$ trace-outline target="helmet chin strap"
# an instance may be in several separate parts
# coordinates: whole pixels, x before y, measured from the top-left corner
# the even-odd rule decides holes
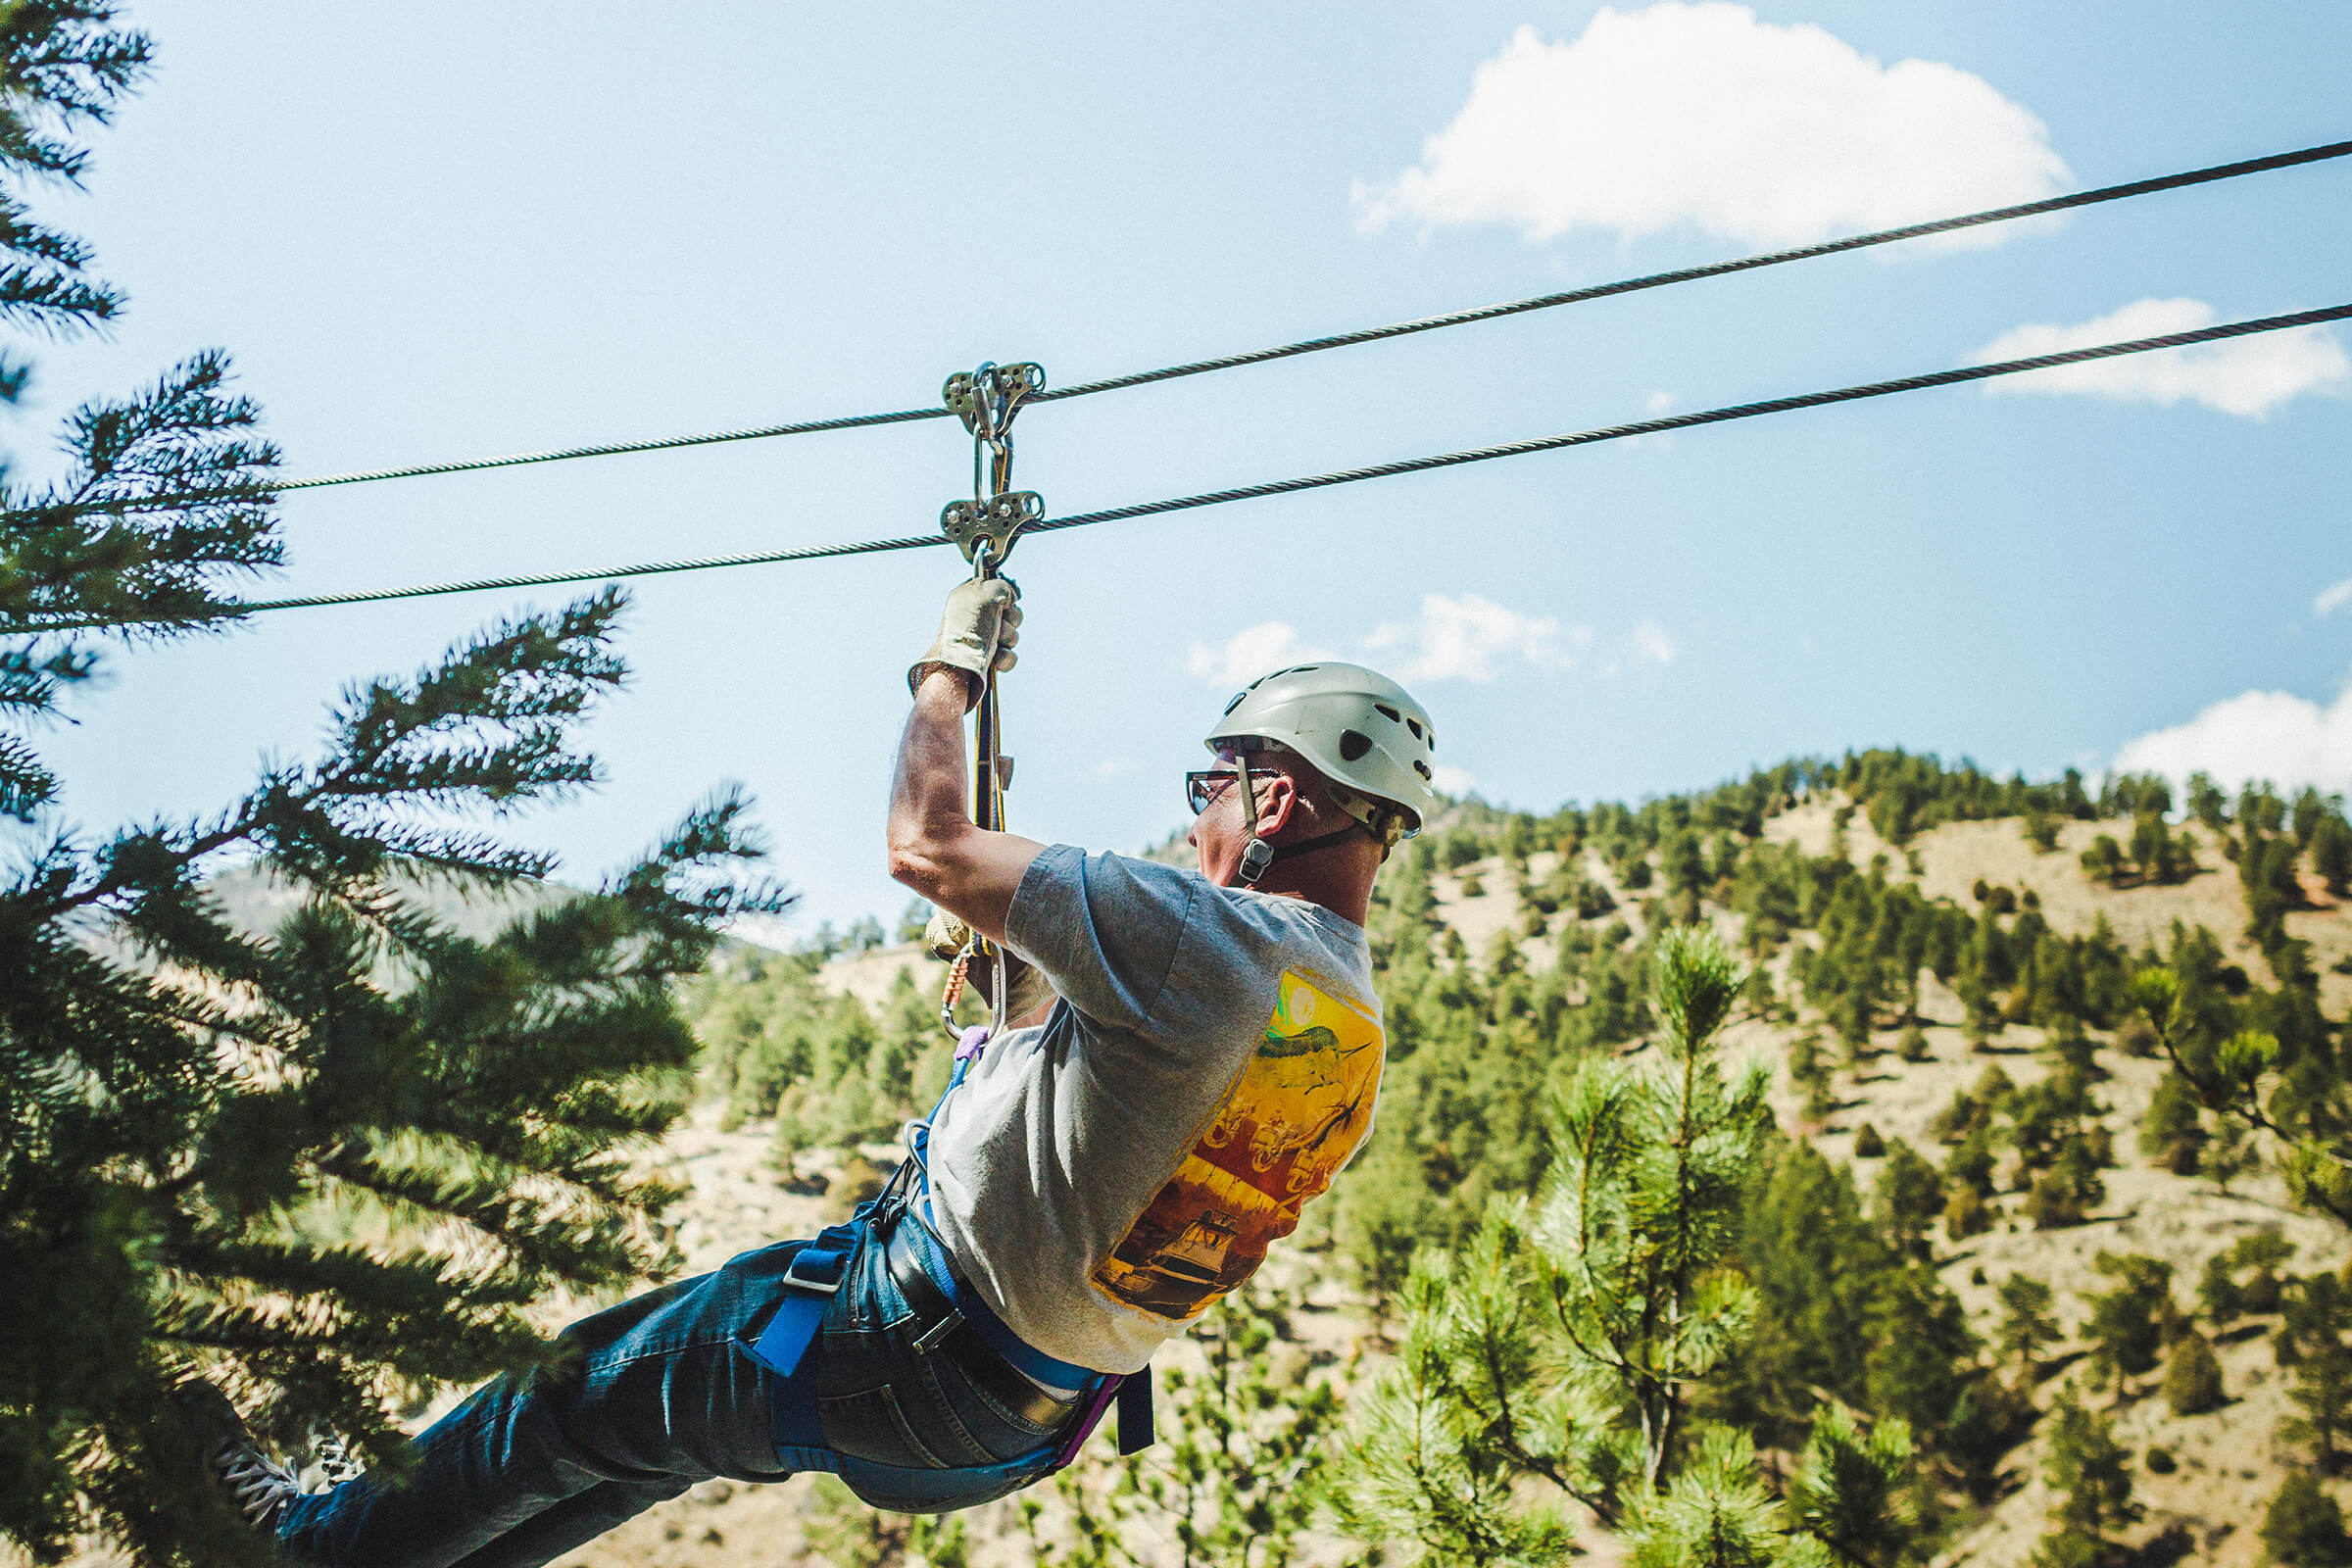
[[[1251,887],[1278,861],[1309,854],[1334,845],[1364,829],[1354,823],[1300,843],[1278,848],[1258,836],[1253,784],[1247,765],[1246,754],[1237,750],[1234,755],[1238,786],[1241,791],[1247,836],[1237,878],[1243,886]]]

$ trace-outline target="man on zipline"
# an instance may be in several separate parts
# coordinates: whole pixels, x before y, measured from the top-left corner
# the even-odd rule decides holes
[[[562,1369],[490,1383],[415,1441],[416,1472],[398,1488],[362,1476],[313,1495],[253,1446],[216,1396],[208,1461],[242,1510],[297,1559],[360,1568],[530,1568],[711,1477],[772,1482],[804,1470],[834,1471],[869,1504],[911,1513],[956,1510],[1004,1495],[1066,1464],[1115,1397],[1124,1451],[1149,1442],[1149,1363],[1155,1349],[1250,1275],[1369,1133],[1385,1047],[1363,925],[1377,868],[1435,804],[1428,714],[1396,684],[1351,663],[1308,663],[1266,675],[1230,701],[1206,740],[1218,765],[1186,776],[1199,872],[980,830],[966,813],[964,721],[991,671],[1011,667],[1020,616],[1012,585],[992,577],[954,590],[936,643],[908,673],[915,704],[900,746],[887,830],[892,876],[1030,965],[1053,989],[1042,1023],[962,1042],[952,1085],[882,1195],[813,1241],[770,1245],[569,1325]]]

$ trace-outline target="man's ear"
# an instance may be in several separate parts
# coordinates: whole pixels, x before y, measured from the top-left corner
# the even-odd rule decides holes
[[[1256,831],[1258,837],[1270,842],[1279,836],[1292,818],[1298,802],[1296,781],[1285,773],[1270,773],[1254,776],[1262,779],[1268,786],[1258,806]]]

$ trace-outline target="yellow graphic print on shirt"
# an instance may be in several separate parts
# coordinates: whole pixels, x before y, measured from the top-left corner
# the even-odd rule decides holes
[[[1384,1055],[1385,1038],[1374,1016],[1286,970],[1277,1006],[1261,1041],[1176,1171],[1092,1276],[1094,1285],[1123,1302],[1168,1320],[1187,1321],[1255,1271],[1273,1242],[1295,1229],[1304,1202],[1326,1189],[1368,1132]]]

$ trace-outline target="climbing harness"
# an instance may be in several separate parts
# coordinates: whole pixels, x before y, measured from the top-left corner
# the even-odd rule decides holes
[[[1047,377],[1036,363],[991,364],[950,376],[943,389],[944,402],[973,437],[973,498],[951,502],[942,512],[941,528],[972,565],[973,582],[997,577],[1022,532],[1044,518],[1044,502],[1036,492],[1011,490],[1012,423],[1021,407],[1044,391]],[[998,673],[991,662],[975,715],[972,819],[982,830],[1004,830],[1004,795],[1010,783],[1013,761],[1002,752]],[[974,932],[953,965],[941,1005],[942,1027],[952,1039],[959,1034],[954,1015],[974,960],[986,960],[992,968],[991,1036],[1003,1027],[1008,1001],[1007,962],[1000,947]]]
[[[849,1222],[828,1227],[792,1256],[783,1274],[784,1294],[749,1348],[753,1356],[778,1377],[773,1406],[780,1457],[789,1467],[836,1472],[858,1488],[972,1487],[972,1502],[1027,1485],[1069,1465],[1114,1403],[1118,1413],[1118,1447],[1122,1457],[1140,1451],[1154,1441],[1151,1369],[1132,1375],[1105,1374],[1053,1357],[1024,1342],[959,1274],[929,1219],[928,1137],[932,1120],[963,1079],[991,1034],[987,1025],[962,1030],[950,1082],[930,1116],[906,1124],[906,1155],[879,1195],[859,1205]],[[914,1244],[916,1262],[893,1268],[892,1279],[912,1311],[932,1323],[913,1348],[925,1355],[952,1345],[967,1327],[993,1353],[1039,1391],[1056,1389],[1074,1392],[1079,1401],[1053,1445],[998,1464],[913,1472],[838,1452],[825,1441],[818,1412],[815,1364],[807,1357],[862,1245],[887,1246],[900,1225],[915,1226],[929,1245]]]

